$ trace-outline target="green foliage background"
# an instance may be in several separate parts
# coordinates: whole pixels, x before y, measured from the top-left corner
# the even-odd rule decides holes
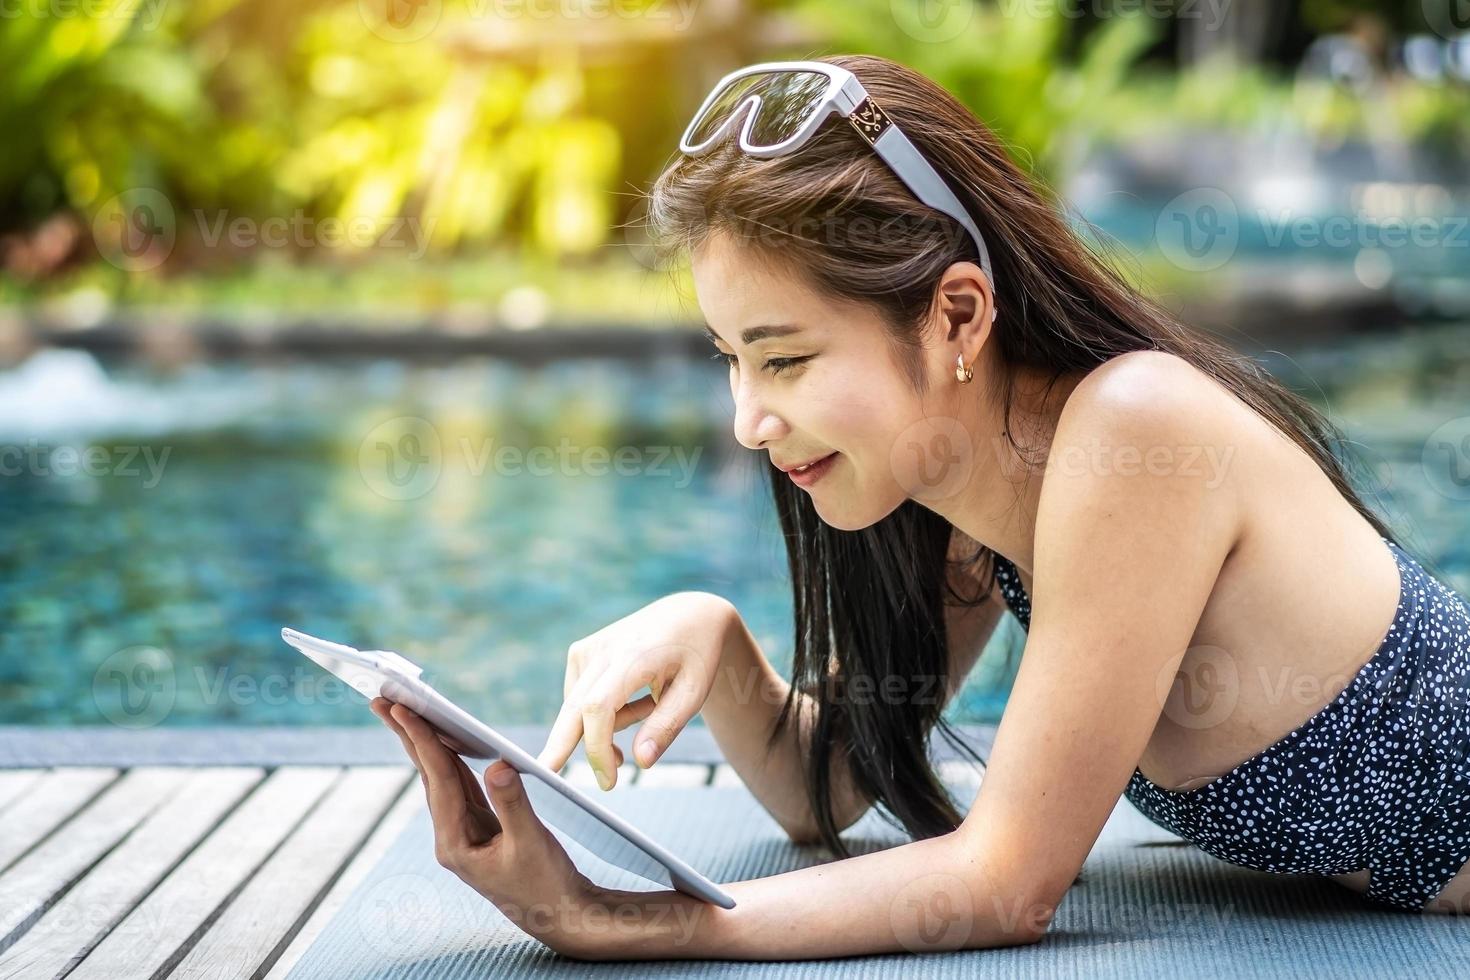
[[[156,295],[155,279],[197,273],[237,279],[246,265],[296,260],[201,247],[197,226],[219,214],[258,220],[285,214],[388,222],[407,214],[428,231],[431,259],[496,256],[499,283],[543,276],[546,288],[581,260],[627,262],[623,227],[637,194],[669,156],[676,133],[703,92],[691,90],[690,61],[724,70],[731,55],[771,58],[812,54],[808,42],[745,51],[721,38],[659,22],[671,5],[660,0],[620,0],[621,11],[640,4],[649,14],[576,24],[488,17],[486,0],[444,0],[433,32],[409,42],[376,24],[357,0],[88,0],[84,14],[70,4],[19,4],[0,23],[0,233],[25,235],[52,216],[70,214],[93,234],[107,236],[106,209],[133,187],[159,189],[174,206],[179,244],[156,275],[65,269],[62,288],[82,278],[113,294]],[[1020,163],[1053,184],[1098,144],[1186,126],[1245,131],[1266,126],[1298,128],[1319,140],[1340,141],[1365,134],[1373,113],[1389,113],[1404,137],[1470,155],[1470,88],[1401,82],[1370,102],[1326,81],[1304,81],[1263,67],[1208,61],[1180,71],[1147,56],[1168,25],[1158,17],[1120,14],[1099,19],[1084,32],[1053,3],[976,0],[961,31],[935,38],[904,0],[769,0],[743,5],[750,20],[779,15],[824,52],[873,51],[910,64],[954,92],[1001,135]],[[1301,13],[1323,27],[1340,27],[1356,11],[1371,6],[1401,21],[1399,5],[1310,0]],[[27,296],[56,284],[15,282],[0,269],[0,299]],[[349,247],[311,250],[308,262],[344,260]],[[437,289],[443,303],[467,295],[460,284]],[[598,53],[622,45],[617,59]]]

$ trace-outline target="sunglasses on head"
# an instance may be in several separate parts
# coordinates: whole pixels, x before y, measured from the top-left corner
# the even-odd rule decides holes
[[[921,202],[954,218],[969,234],[978,250],[979,262],[994,290],[995,282],[988,250],[973,219],[937,172],[890,117],[873,100],[853,73],[835,65],[814,61],[760,62],[727,74],[712,89],[680,138],[679,148],[685,155],[696,156],[711,151],[734,126],[739,125],[738,144],[742,151],[756,158],[772,158],[795,152],[811,138],[828,116],[836,112],[847,120]]]

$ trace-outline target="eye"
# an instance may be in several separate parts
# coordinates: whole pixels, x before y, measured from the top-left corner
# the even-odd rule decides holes
[[[776,358],[769,359],[766,363],[766,367],[772,372],[773,376],[777,376],[810,359],[810,355],[806,357]]]
[[[777,358],[770,358],[765,363],[765,368],[771,372],[773,376],[778,376],[800,364],[811,359],[812,355],[799,357]],[[712,360],[724,360],[728,366],[733,367],[737,366],[737,356],[718,351],[711,356]]]

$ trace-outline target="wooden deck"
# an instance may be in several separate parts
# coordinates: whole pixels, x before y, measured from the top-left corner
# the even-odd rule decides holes
[[[424,802],[420,781],[408,765],[213,766],[150,765],[125,768],[82,766],[0,770],[0,980],[156,978],[282,978]],[[650,786],[740,785],[739,776],[726,764],[674,763],[644,771],[625,763],[612,794]],[[596,789],[590,766],[578,760],[563,772],[570,781]]]
[[[423,790],[397,739],[381,725],[356,728],[157,728],[139,729],[0,726],[0,980],[55,978],[283,978],[425,802]],[[689,726],[650,771],[625,761],[612,794],[636,792],[642,787],[740,786],[740,780],[704,727]],[[941,743],[934,756],[945,779],[978,781],[978,773]],[[501,732],[522,747],[544,745],[547,728],[510,725]],[[579,757],[562,770],[567,780],[601,794],[589,765]],[[985,755],[993,739],[993,727],[964,727],[966,740]],[[613,738],[631,759],[631,728]]]

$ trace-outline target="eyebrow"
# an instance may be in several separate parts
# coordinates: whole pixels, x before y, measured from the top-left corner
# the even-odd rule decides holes
[[[762,325],[748,328],[741,333],[742,343],[747,346],[762,340],[775,337],[782,337],[801,332],[801,328],[793,325],[781,325]],[[720,342],[720,339],[707,324],[703,324],[703,333],[713,342]]]

